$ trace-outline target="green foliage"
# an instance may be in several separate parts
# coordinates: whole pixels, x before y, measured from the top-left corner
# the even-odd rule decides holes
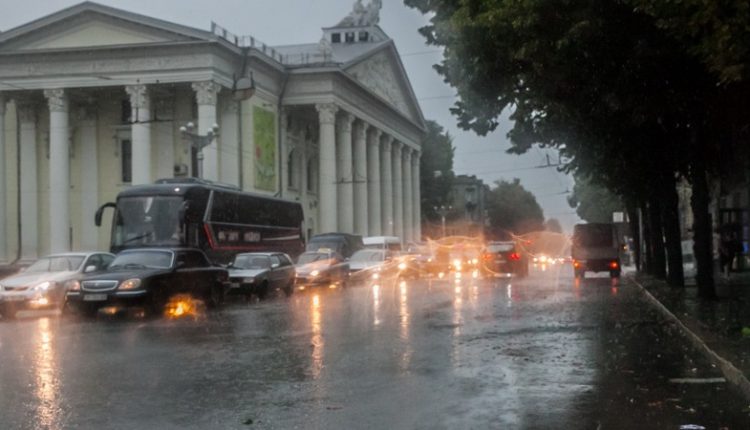
[[[507,238],[510,232],[517,235],[544,230],[544,217],[543,212],[534,195],[525,189],[518,178],[511,182],[503,181],[497,181],[487,196],[487,208],[490,226],[490,235],[495,238]]]
[[[571,207],[576,209],[576,212],[580,218],[590,223],[603,223],[612,222],[612,212],[624,212],[624,206],[619,198],[607,189],[601,186],[595,184],[590,181],[578,176],[576,180],[573,192],[568,198],[568,202]]]
[[[544,223],[544,227],[545,231],[556,233],[563,233],[563,229],[561,224],[559,220],[555,218],[550,218]]]
[[[440,218],[434,208],[449,204],[449,197],[454,178],[453,163],[454,149],[452,145],[453,138],[440,125],[433,121],[426,121],[427,134],[423,142],[420,163],[420,173],[421,201],[422,216],[428,220],[435,221]]]

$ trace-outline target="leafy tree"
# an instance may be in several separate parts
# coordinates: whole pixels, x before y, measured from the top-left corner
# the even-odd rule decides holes
[[[619,197],[606,188],[595,184],[579,175],[576,179],[572,194],[567,199],[570,207],[576,209],[576,212],[580,218],[590,223],[612,222],[612,212],[622,212],[624,206]]]
[[[545,231],[562,234],[563,233],[563,229],[561,224],[559,220],[555,218],[550,218],[545,222],[544,227]]]
[[[441,219],[434,208],[449,204],[449,198],[454,177],[453,166],[454,147],[452,145],[453,139],[447,131],[434,121],[426,121],[427,133],[422,145],[422,153],[420,161],[421,212],[424,219],[434,221]]]
[[[489,221],[489,228],[490,236],[497,239],[505,239],[513,234],[518,235],[544,230],[544,217],[543,212],[534,195],[522,186],[519,179],[515,179],[511,182],[503,181],[497,181],[487,196],[487,209]]]
[[[656,256],[664,255],[664,236],[669,248],[670,282],[678,286],[683,283],[675,182],[680,175],[690,178],[696,189],[692,206],[696,215],[696,247],[710,251],[711,239],[704,234],[711,221],[702,215],[708,208],[705,184],[715,150],[713,118],[717,95],[715,81],[703,64],[655,23],[654,18],[621,2],[590,0],[571,2],[564,0],[471,1],[433,0],[406,0],[407,4],[432,14],[430,24],[419,30],[429,43],[444,46],[444,59],[436,68],[461,96],[452,110],[460,126],[483,135],[496,128],[498,115],[507,108],[513,109],[514,126],[509,134],[513,147],[510,152],[522,153],[535,144],[555,146],[570,160],[566,170],[584,175],[648,213],[655,233],[649,236]],[[713,295],[710,259],[698,254],[701,295]],[[665,276],[664,262],[656,257],[652,266],[656,275]]]

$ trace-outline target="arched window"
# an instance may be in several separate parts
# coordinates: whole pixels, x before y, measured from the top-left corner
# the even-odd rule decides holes
[[[297,163],[295,162],[297,155],[297,150],[291,150],[288,156],[287,163],[287,174],[288,188],[293,189],[298,188],[297,177],[298,179],[298,172]]]

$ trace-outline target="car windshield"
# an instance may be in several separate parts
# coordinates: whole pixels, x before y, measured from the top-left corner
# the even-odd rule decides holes
[[[27,273],[43,272],[52,272],[75,271],[79,269],[84,259],[84,256],[53,256],[40,259],[31,265],[26,270]]]
[[[349,261],[352,262],[379,262],[385,259],[385,251],[372,250],[368,249],[366,250],[360,250],[353,254]]]
[[[252,255],[238,255],[235,259],[233,263],[233,267],[239,269],[254,270],[258,270],[267,269],[271,267],[270,257],[266,256]]]
[[[143,268],[169,268],[172,266],[173,254],[167,251],[158,251],[139,251],[125,252],[118,254],[109,267],[110,270],[134,269]]]
[[[333,255],[326,253],[302,253],[299,257],[296,264],[306,264],[319,261],[330,259]]]

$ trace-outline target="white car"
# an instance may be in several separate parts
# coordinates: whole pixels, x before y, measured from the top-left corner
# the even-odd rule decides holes
[[[58,308],[63,305],[65,297],[65,284],[69,281],[80,278],[84,273],[90,273],[104,270],[114,259],[114,254],[99,252],[89,253],[64,253],[51,255],[41,258],[20,272],[0,280],[0,315],[5,319],[14,318],[17,311],[31,309],[43,309]]]

